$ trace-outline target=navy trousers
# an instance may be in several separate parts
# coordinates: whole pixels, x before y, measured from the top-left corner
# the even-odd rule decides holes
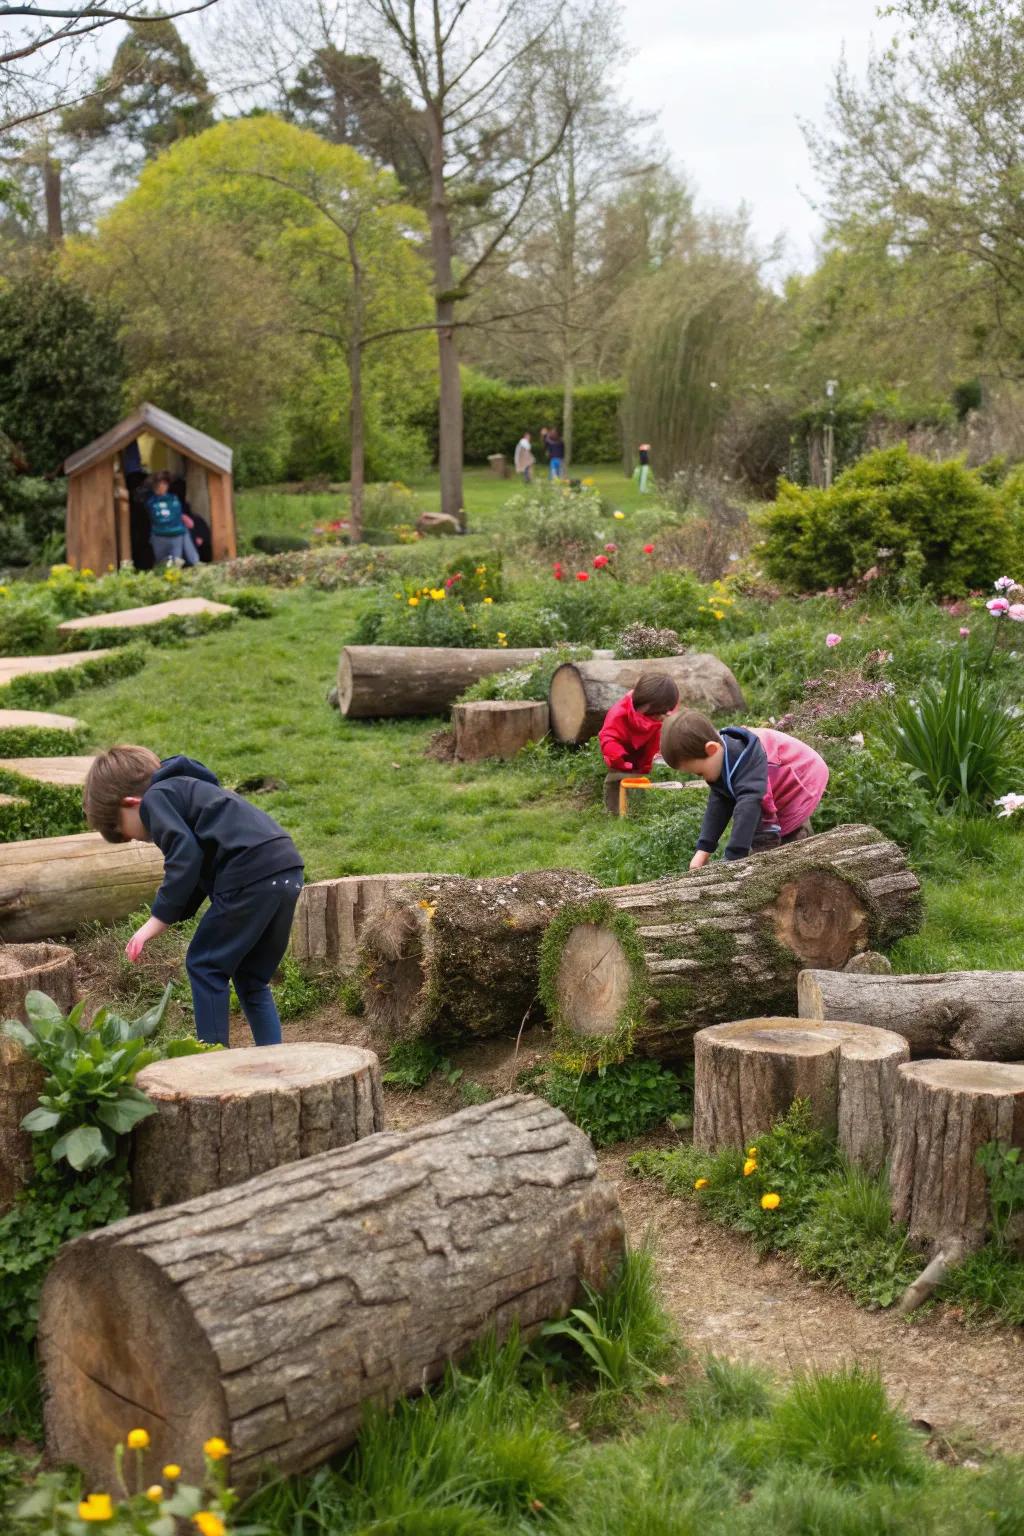
[[[257,1046],[281,1043],[281,1025],[269,984],[287,949],[295,907],[303,884],[303,872],[300,868],[286,871],[224,895],[215,895],[197,928],[186,955],[186,968],[191,984],[197,1036],[203,1043],[229,1045],[229,985],[232,981]]]

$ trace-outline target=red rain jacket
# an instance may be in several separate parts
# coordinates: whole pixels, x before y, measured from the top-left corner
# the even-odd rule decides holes
[[[618,701],[608,712],[599,734],[601,751],[610,772],[633,772],[639,775],[647,774],[659,749],[663,721],[645,716],[634,708],[631,692]]]

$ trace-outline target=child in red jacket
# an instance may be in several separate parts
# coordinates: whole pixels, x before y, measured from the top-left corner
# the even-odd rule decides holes
[[[653,670],[642,672],[632,693],[626,695],[609,710],[599,734],[600,747],[608,770],[604,787],[604,805],[609,814],[618,815],[620,781],[625,777],[647,775],[659,750],[663,720],[679,705],[678,687],[670,676]]]

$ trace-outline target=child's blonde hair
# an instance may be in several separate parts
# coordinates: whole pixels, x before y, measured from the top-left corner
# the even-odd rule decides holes
[[[143,797],[161,761],[149,748],[131,745],[116,745],[97,757],[88,771],[83,794],[83,807],[87,824],[108,842],[117,843],[126,841],[120,830],[119,815],[125,797]]]

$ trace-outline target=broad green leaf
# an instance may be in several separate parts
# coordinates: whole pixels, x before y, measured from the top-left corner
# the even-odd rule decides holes
[[[112,1156],[113,1148],[109,1146],[101,1130],[94,1126],[78,1126],[59,1139],[52,1148],[51,1157],[55,1162],[65,1158],[71,1166],[78,1171],[97,1166]]]
[[[30,1051],[34,1052],[38,1044],[37,1037],[23,1024],[15,1020],[9,1020],[3,1023],[2,1029],[3,1035],[15,1041]]]
[[[64,1016],[56,1002],[43,992],[34,990],[28,992],[25,999],[25,1010],[31,1022],[55,1025],[62,1025],[64,1021]]]
[[[50,1109],[39,1106],[25,1115],[21,1122],[21,1129],[34,1134],[38,1134],[52,1129],[58,1125],[62,1117],[60,1113]]]
[[[113,1103],[103,1105],[97,1112],[98,1119],[117,1134],[124,1134],[131,1130],[137,1123],[155,1112],[156,1106],[148,1101],[140,1102],[133,1099],[122,1098]]]

